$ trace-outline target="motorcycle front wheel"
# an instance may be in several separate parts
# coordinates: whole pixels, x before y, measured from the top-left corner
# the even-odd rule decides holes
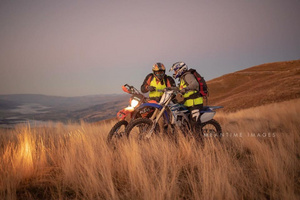
[[[112,127],[112,128],[109,133],[107,137],[107,141],[108,143],[112,142],[112,140],[118,139],[122,138],[125,134],[125,128],[127,127],[128,123],[126,120],[122,120],[118,122]]]
[[[130,122],[126,128],[126,130],[125,131],[128,138],[129,139],[141,140],[144,139],[147,134],[148,134],[152,127],[153,123],[154,122],[150,119],[146,118],[139,118]]]

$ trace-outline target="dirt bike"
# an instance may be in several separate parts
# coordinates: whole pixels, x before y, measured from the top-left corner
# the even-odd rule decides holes
[[[144,117],[142,118],[150,117],[152,113],[153,115],[154,109],[145,108],[141,109],[137,109],[140,105],[147,102],[151,102],[153,103],[157,101],[155,101],[147,99],[142,93],[133,86],[131,86],[127,84],[126,84],[122,86],[122,90],[127,93],[131,94],[131,96],[129,102],[129,106],[121,110],[117,113],[117,117],[119,121],[112,127],[107,137],[107,142],[112,142],[110,141],[114,138],[119,138],[123,136],[125,132],[125,129],[129,122],[133,119]]]
[[[128,138],[134,137],[138,139],[149,139],[154,134],[158,134],[162,132],[166,132],[166,129],[172,130],[173,134],[175,133],[174,130],[178,129],[186,136],[191,136],[199,139],[209,134],[209,136],[213,135],[214,136],[220,138],[222,134],[222,130],[220,124],[215,120],[213,118],[216,112],[216,109],[222,108],[222,106],[205,106],[201,111],[200,121],[202,122],[197,125],[197,132],[192,131],[190,120],[190,111],[184,106],[177,102],[183,102],[184,98],[177,87],[164,88],[164,93],[159,103],[145,103],[140,106],[140,108],[144,107],[153,107],[155,110],[153,114],[150,118],[141,118],[133,120],[129,123],[125,130],[125,133]],[[163,116],[164,121],[164,125],[157,125]]]

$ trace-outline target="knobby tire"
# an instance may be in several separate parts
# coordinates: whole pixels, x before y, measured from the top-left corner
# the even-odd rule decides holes
[[[107,140],[108,143],[111,142],[112,138],[118,134],[117,131],[123,126],[127,127],[128,123],[127,121],[123,120],[118,122],[111,128],[111,129],[108,135]]]

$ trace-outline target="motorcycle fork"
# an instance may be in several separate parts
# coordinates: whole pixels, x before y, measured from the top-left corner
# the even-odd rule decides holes
[[[155,116],[159,110],[157,108],[151,118],[152,121],[153,119],[153,124],[151,128],[148,133],[147,133],[145,137],[148,138],[150,138],[152,135],[157,124],[159,120],[163,114],[167,106],[170,102],[172,98],[170,98],[165,104],[158,114],[158,115],[155,119]]]

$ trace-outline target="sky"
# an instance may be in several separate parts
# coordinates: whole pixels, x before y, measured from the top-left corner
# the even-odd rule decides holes
[[[126,83],[134,86],[139,89],[146,75],[152,72],[152,65],[157,62],[161,62],[166,66],[168,75],[173,75],[169,70],[173,63],[180,61],[185,62],[190,68],[194,68],[208,80],[246,68],[265,63],[300,59],[300,0],[292,0],[171,0],[134,1],[128,0],[99,0],[95,1],[59,0],[44,1],[36,0],[0,0],[0,94],[40,94],[62,96],[75,96],[122,93],[121,86]]]

